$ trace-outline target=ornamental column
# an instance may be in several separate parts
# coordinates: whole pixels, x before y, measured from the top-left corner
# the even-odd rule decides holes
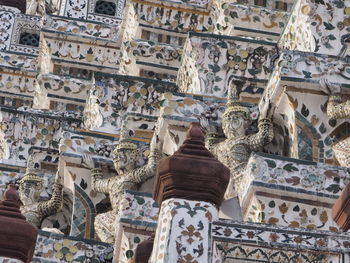
[[[0,262],[6,261],[3,259],[12,259],[11,262],[23,262],[27,263],[31,262],[36,244],[37,230],[36,228],[26,221],[25,217],[20,212],[18,203],[19,199],[15,185],[9,185],[9,187],[5,193],[5,200],[0,202]]]
[[[212,262],[213,246],[210,236],[210,224],[214,221],[218,219],[218,210],[223,200],[224,194],[230,178],[230,170],[216,159],[213,156],[204,146],[204,137],[199,123],[192,123],[188,132],[187,137],[184,143],[177,152],[173,155],[160,161],[158,168],[155,182],[154,199],[161,205],[159,217],[151,259],[149,262],[154,263],[163,263],[186,262],[208,263]]]

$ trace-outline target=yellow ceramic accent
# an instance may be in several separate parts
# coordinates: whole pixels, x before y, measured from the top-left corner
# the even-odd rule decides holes
[[[241,58],[247,58],[249,54],[246,50],[241,50],[240,53]]]
[[[228,49],[228,54],[231,55],[235,55],[237,52],[238,51],[234,48],[230,48],[232,49]]]
[[[62,248],[62,244],[60,243],[56,243],[54,244],[54,248],[57,252],[58,251]]]

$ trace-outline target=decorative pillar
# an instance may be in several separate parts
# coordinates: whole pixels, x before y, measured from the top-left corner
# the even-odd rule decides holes
[[[188,132],[186,141],[175,154],[168,158],[161,160],[159,164],[155,182],[154,197],[158,204],[161,204],[160,212],[151,259],[150,263],[163,263],[186,262],[208,263],[212,261],[213,253],[213,244],[210,235],[210,226],[213,221],[218,219],[218,208],[222,203],[225,191],[229,181],[230,175],[229,169],[213,157],[213,155],[204,147],[204,137],[199,123],[192,123]]]
[[[0,5],[12,7],[14,7],[18,9],[23,13],[25,14],[26,12],[26,0],[0,0]]]
[[[15,185],[9,185],[9,187],[5,193],[5,200],[0,202],[0,259],[11,259],[15,262],[23,262],[27,263],[31,262],[35,248],[37,233],[37,229],[25,220],[25,218],[20,212],[18,203],[19,199]]]

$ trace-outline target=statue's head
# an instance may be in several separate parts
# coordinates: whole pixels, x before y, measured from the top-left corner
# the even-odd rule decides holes
[[[248,108],[237,104],[238,105],[234,105],[227,107],[224,113],[222,121],[222,126],[224,133],[227,138],[232,138],[242,136],[244,136],[250,122],[250,112]]]
[[[21,200],[24,205],[29,205],[38,202],[40,197],[40,193],[42,192],[43,188],[43,179],[34,173],[33,172],[29,172],[18,182],[20,183],[19,190],[19,195]]]
[[[239,95],[243,84],[242,80],[233,79],[230,83],[228,90],[228,94],[227,107],[223,115],[222,124],[223,130],[227,138],[231,138],[235,137],[244,136],[250,122],[250,112],[248,108],[242,105],[239,101]]]
[[[121,141],[116,147],[114,151],[114,160],[113,158],[115,168],[119,175],[126,173],[124,172],[126,172],[134,170],[136,168],[136,164],[138,155],[137,145],[129,141]]]
[[[114,152],[114,160],[113,158],[115,168],[119,175],[120,175],[133,170],[136,168],[136,164],[138,156],[138,148],[136,144],[130,139],[131,135],[130,134],[131,131],[127,128],[127,122],[128,121],[124,120],[120,131],[120,139],[118,145],[115,147]]]

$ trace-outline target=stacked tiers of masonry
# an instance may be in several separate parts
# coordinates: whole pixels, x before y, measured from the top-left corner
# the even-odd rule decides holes
[[[347,137],[348,120],[331,120],[326,116],[327,98],[319,87],[320,78],[327,77],[329,82],[341,84],[346,96],[348,84],[348,50],[349,7],[347,1],[329,0],[315,3],[307,0],[298,0],[294,2],[265,1],[265,6],[255,6],[259,2],[237,1],[141,1],[137,0],[123,1],[74,0],[62,1],[55,14],[43,16],[25,15],[23,6],[19,9],[4,1],[0,2],[0,16],[5,30],[0,36],[0,73],[1,148],[0,178],[2,186],[23,176],[30,155],[39,175],[43,176],[46,191],[42,191],[42,200],[51,196],[51,186],[59,164],[65,179],[64,207],[61,212],[44,220],[41,227],[54,227],[78,239],[95,237],[93,222],[96,214],[109,209],[108,198],[92,189],[90,172],[82,162],[82,154],[89,153],[96,162],[104,165],[104,174],[115,177],[112,161],[112,151],[119,138],[122,119],[128,117],[133,142],[138,144],[140,155],[138,166],[146,162],[157,117],[162,119],[157,130],[164,141],[162,152],[171,156],[185,140],[185,133],[190,122],[206,117],[212,125],[219,127],[219,137],[223,137],[220,130],[222,116],[225,109],[228,85],[232,78],[243,80],[241,100],[249,107],[253,121],[251,133],[255,131],[254,121],[258,114],[256,104],[265,97],[278,106],[273,119],[275,134],[273,142],[261,150],[270,154],[256,154],[251,156],[245,174],[244,188],[238,190],[244,220],[296,228],[291,245],[299,244],[300,236],[306,234],[299,227],[311,228],[317,246],[323,246],[318,230],[338,231],[336,224],[331,220],[330,209],[349,179],[347,168],[339,167],[332,150],[332,137],[341,140]],[[253,255],[255,260],[274,252],[293,258],[298,252],[280,248],[273,248],[259,241],[277,242],[271,233],[275,230],[282,235],[291,230],[264,226],[231,222],[229,227],[220,227],[215,237],[221,240],[217,247],[225,256],[225,263]],[[121,237],[114,255],[123,263],[133,259],[136,245],[153,233],[156,227],[157,208],[147,194],[127,193],[118,226]],[[340,262],[341,254],[347,251],[347,234],[342,234],[342,244],[330,243],[323,248],[335,254],[327,255],[335,262]],[[60,249],[51,248],[56,253],[41,253],[38,245],[38,256],[52,260],[61,256]],[[237,243],[239,235],[234,236],[233,229],[247,233],[246,244]],[[302,254],[311,260],[318,250],[308,247]],[[261,250],[255,253],[248,241],[254,237]],[[90,253],[78,253],[71,253],[74,259],[84,260]],[[148,182],[138,190],[151,192],[152,182]],[[260,229],[266,236],[247,230]],[[332,233],[321,232],[331,240]],[[235,249],[241,250],[242,255],[236,256]]]

